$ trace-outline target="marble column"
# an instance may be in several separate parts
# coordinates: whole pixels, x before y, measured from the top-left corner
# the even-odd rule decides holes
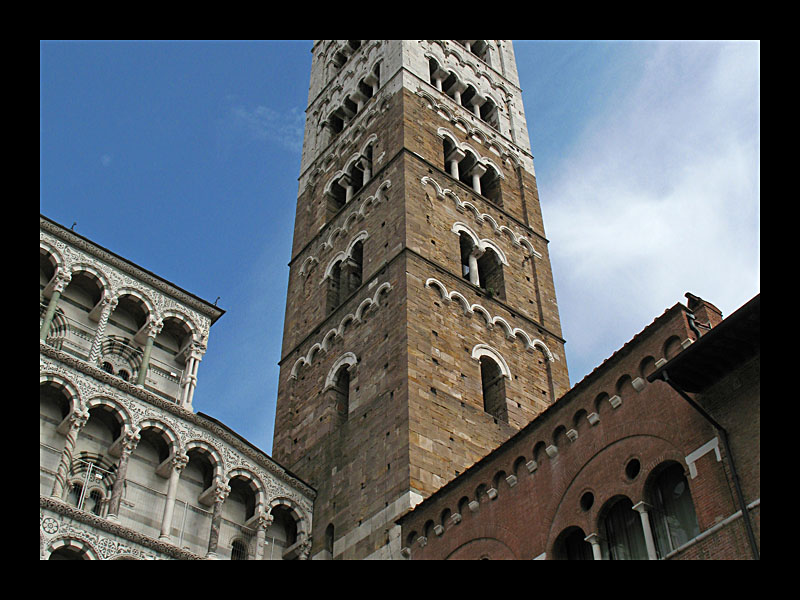
[[[89,363],[96,363],[99,361],[103,338],[105,329],[107,325],[110,315],[116,307],[119,301],[115,298],[105,297],[101,300],[102,308],[95,336],[90,350],[89,359]]]
[[[147,372],[149,365],[153,344],[155,339],[160,332],[163,326],[162,321],[153,319],[146,325],[147,331],[147,340],[146,338],[143,357],[137,377],[136,385],[140,386],[144,385]]]
[[[140,439],[140,433],[138,429],[126,429],[122,442],[120,458],[118,462],[116,477],[112,488],[107,517],[109,520],[118,521],[118,517],[121,503],[122,495],[125,487],[128,464],[130,456],[137,446]]]
[[[80,409],[68,416],[69,428],[65,436],[64,448],[63,448],[55,476],[55,480],[52,488],[51,497],[62,499],[72,461],[73,454],[79,432],[89,419],[89,415],[88,411]]]
[[[169,478],[166,500],[163,514],[159,539],[169,541],[171,536],[171,528],[178,485],[181,473],[188,463],[189,458],[185,453],[174,455],[171,461],[172,465]]]
[[[219,537],[222,515],[222,509],[224,502],[231,490],[227,484],[221,481],[217,481],[212,512],[212,517],[208,547],[207,558],[217,558],[216,552],[218,547]]]
[[[40,330],[40,340],[46,340],[54,316],[57,308],[58,302],[62,293],[71,280],[71,274],[65,274],[57,273],[51,283],[47,286],[52,288],[52,290],[47,309]]]
[[[599,536],[595,533],[591,533],[583,539],[590,543],[592,548],[593,556],[594,560],[602,560],[602,553],[600,544],[600,540]]]
[[[648,509],[651,507],[643,501],[638,502],[635,506],[631,507],[640,514],[645,541],[649,560],[657,560],[658,558],[653,536],[649,518]]]

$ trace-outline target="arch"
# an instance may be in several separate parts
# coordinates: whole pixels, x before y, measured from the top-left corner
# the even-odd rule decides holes
[[[347,248],[345,252],[345,258],[350,258],[352,255],[353,249],[360,240],[362,242],[370,237],[366,230],[362,230],[353,236],[348,244]]]
[[[88,541],[73,537],[67,536],[63,536],[50,541],[47,548],[48,559],[52,559],[52,554],[60,550],[67,550],[71,549],[77,552],[81,553],[83,559],[88,560],[99,560],[100,556],[96,549]]]
[[[443,283],[438,280],[434,278],[428,278],[425,283],[425,287],[434,287],[439,290],[441,298],[445,303],[449,303],[450,300],[447,289]]]
[[[125,296],[133,296],[142,302],[145,307],[147,312],[147,316],[151,316],[154,318],[159,318],[153,301],[145,294],[136,288],[129,286],[124,286],[115,292],[112,299],[118,302]]]
[[[168,319],[174,319],[183,323],[188,330],[193,340],[199,342],[201,341],[201,331],[194,319],[184,312],[174,308],[168,308],[163,311],[160,317],[164,322]]]
[[[310,528],[311,526],[304,510],[293,500],[284,496],[280,496],[275,498],[268,503],[266,512],[270,514],[275,507],[282,507],[286,508],[295,520],[298,532],[298,538],[301,531],[307,538],[310,534]]]
[[[40,374],[40,390],[43,385],[48,384],[52,384],[65,392],[70,408],[69,414],[79,411],[84,407],[79,390],[69,379],[58,374],[45,372]]]
[[[324,274],[322,283],[324,284],[326,280],[329,280],[332,276],[332,272],[336,264],[348,258],[344,251],[339,251],[329,262],[327,266]]]
[[[244,467],[233,467],[224,476],[225,480],[229,482],[235,478],[240,478],[246,480],[249,484],[251,489],[255,495],[256,507],[266,505],[267,493],[266,487],[260,478],[252,471]]]
[[[506,378],[511,379],[511,375],[510,370],[505,360],[497,350],[486,344],[477,344],[472,350],[471,357],[478,360],[482,357],[486,356],[493,359],[497,363],[502,373]]]
[[[207,441],[200,439],[193,439],[186,442],[184,446],[184,451],[186,454],[196,449],[207,455],[214,471],[213,480],[224,481],[223,472],[224,474],[224,462],[221,453]]]
[[[164,437],[166,442],[172,453],[176,455],[181,453],[181,442],[179,437],[169,424],[156,418],[151,417],[142,420],[137,425],[141,433],[148,429],[157,429]]]
[[[346,352],[334,362],[326,377],[323,392],[335,386],[336,379],[339,368],[346,364],[349,367],[353,367],[357,364],[358,360],[356,356],[353,352]]]
[[[86,400],[85,407],[86,411],[90,411],[95,408],[100,407],[105,407],[109,409],[112,415],[116,416],[119,422],[120,426],[123,430],[133,430],[135,427],[131,416],[126,408],[122,404],[115,400],[106,396],[95,396]]]

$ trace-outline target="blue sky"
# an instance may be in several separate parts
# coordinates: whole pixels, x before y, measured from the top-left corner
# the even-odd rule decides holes
[[[118,254],[205,299],[228,311],[211,329],[208,351],[200,366],[194,408],[220,420],[263,450],[271,452],[285,301],[311,58],[311,41],[268,41],[264,42],[41,42],[40,47],[40,212]],[[760,45],[755,42],[514,42],[572,382],[576,383],[688,291],[714,302],[727,316],[760,291]]]

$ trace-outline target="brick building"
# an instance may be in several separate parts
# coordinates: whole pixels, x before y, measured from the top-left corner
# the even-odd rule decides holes
[[[513,437],[398,520],[402,527],[403,554],[412,559],[750,559],[758,556],[760,544],[760,294],[722,322],[716,307],[688,293],[688,306],[676,303]]]

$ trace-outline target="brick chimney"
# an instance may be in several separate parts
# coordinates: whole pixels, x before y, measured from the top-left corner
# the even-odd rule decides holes
[[[695,315],[696,322],[700,327],[710,328],[714,327],[722,321],[723,317],[721,311],[715,306],[699,297],[688,292],[684,294],[688,301],[687,305],[689,310]]]

